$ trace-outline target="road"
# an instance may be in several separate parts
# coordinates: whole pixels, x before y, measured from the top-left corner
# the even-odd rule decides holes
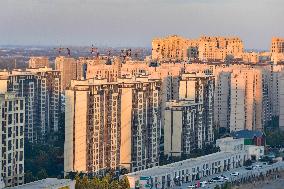
[[[284,162],[278,162],[271,165],[263,165],[263,163],[262,162],[258,162],[253,164],[254,165],[258,164],[263,166],[261,167],[263,168],[258,168],[251,170],[246,170],[245,167],[240,167],[229,171],[223,172],[217,174],[211,175],[207,177],[202,178],[200,181],[208,181],[215,177],[223,175],[229,178],[229,182],[238,181],[242,181],[240,180],[246,179],[250,177],[257,176],[261,175],[261,174],[265,176],[266,173],[270,170],[272,170],[276,168],[281,168],[283,171],[284,167]],[[204,187],[201,188],[208,189],[212,189],[217,185],[221,185],[225,183],[226,182],[218,182],[216,183],[208,184]],[[192,182],[190,183],[185,183],[181,185],[183,186],[175,186],[174,189],[188,189],[188,186],[193,184],[193,185],[197,182]],[[232,174],[234,172],[239,172],[239,175],[237,176],[231,176],[231,172]]]

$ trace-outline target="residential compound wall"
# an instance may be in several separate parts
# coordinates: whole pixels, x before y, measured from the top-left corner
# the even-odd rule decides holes
[[[25,137],[28,141],[33,142],[45,142],[47,137],[47,133],[57,132],[59,128],[60,105],[61,101],[60,78],[60,71],[55,71],[50,68],[41,68],[39,69],[28,69],[25,71],[19,70],[15,70],[11,72],[4,72],[0,73],[0,80],[1,92],[15,92],[18,97],[25,97]]]
[[[24,183],[24,137],[25,115],[25,101],[24,97],[17,97],[16,93],[7,92],[0,94],[0,121],[1,125],[0,130],[0,139],[1,143],[0,154],[0,171],[1,179],[4,178],[5,187],[16,186]]]
[[[132,171],[140,170],[158,165],[159,160],[160,134],[161,127],[160,106],[161,84],[160,80],[151,80],[146,77],[138,77],[134,78],[118,78],[116,82],[108,82],[104,80],[97,79],[73,82],[71,89],[66,91],[65,131],[64,172],[79,171],[93,173],[99,170],[110,167],[115,169],[119,167],[124,167]]]

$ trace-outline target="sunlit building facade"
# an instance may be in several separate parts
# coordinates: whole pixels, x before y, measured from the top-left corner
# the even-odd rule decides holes
[[[107,80],[97,80],[82,82],[75,82],[71,90],[66,91],[65,131],[64,172],[76,171],[80,171],[92,173],[107,168],[112,168],[125,167],[131,171],[135,171],[158,165],[159,159],[159,145],[161,121],[160,118],[160,80],[150,80],[146,77],[143,78],[126,78],[120,79],[116,82],[107,82]]]

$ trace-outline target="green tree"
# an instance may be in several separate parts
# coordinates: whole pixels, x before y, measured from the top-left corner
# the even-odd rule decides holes
[[[130,188],[130,184],[128,179],[125,175],[119,182],[120,187],[123,189],[126,188],[124,189],[129,189]]]
[[[230,183],[226,182],[225,183],[222,187],[222,189],[231,189],[232,187]]]
[[[217,185],[213,188],[216,189],[221,189],[219,185]]]
[[[29,170],[25,172],[25,178],[24,176],[25,179],[26,184],[27,183],[35,181],[36,179],[33,175],[31,171],[30,172]]]
[[[117,189],[121,188],[119,184],[119,181],[117,180],[113,180],[110,185],[110,189]]]
[[[38,171],[36,175],[39,180],[40,180],[44,179],[48,177],[47,173],[45,169],[42,169]]]

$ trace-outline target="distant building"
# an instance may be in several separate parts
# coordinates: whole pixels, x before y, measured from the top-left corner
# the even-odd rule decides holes
[[[28,63],[28,68],[41,68],[48,67],[46,68],[50,67],[48,57],[30,57],[30,59]]]
[[[66,90],[65,133],[64,162],[64,170],[66,173],[72,171],[79,171],[93,173],[108,168],[114,168],[125,167],[131,171],[135,171],[145,169],[149,167],[157,166],[159,162],[159,157],[160,129],[161,125],[160,114],[160,80],[150,80],[146,77],[134,78],[122,78],[115,82],[107,82],[107,79],[101,80],[97,79],[82,81],[74,81],[71,86],[71,90]]]
[[[75,189],[75,185],[76,181],[75,180],[65,179],[47,178],[46,179],[35,181],[36,182],[27,183],[23,185],[15,187],[11,187],[10,189]]]
[[[76,74],[76,61],[74,58],[61,56],[60,57],[56,57],[55,62],[55,69],[61,72],[61,91],[66,91],[64,90],[71,86],[71,80],[76,79],[77,75]]]
[[[153,39],[152,44],[152,59],[162,61],[179,61],[196,60],[197,58],[202,61],[214,61],[219,60],[224,61],[228,56],[232,56],[234,58],[241,58],[244,48],[243,43],[241,39],[237,37],[224,37],[206,36],[202,36],[198,39],[192,39],[194,40],[184,38],[176,35],[172,35],[164,38],[157,38]]]
[[[12,186],[16,186],[24,183],[24,137],[25,115],[25,101],[24,97],[17,97],[15,93],[5,93],[0,95],[0,121],[1,125],[0,130],[0,138],[1,142],[0,155],[0,175],[4,178],[5,186],[9,187]]]
[[[272,38],[271,47],[271,61],[275,62],[275,63],[279,62],[284,61],[284,38],[274,37]]]

